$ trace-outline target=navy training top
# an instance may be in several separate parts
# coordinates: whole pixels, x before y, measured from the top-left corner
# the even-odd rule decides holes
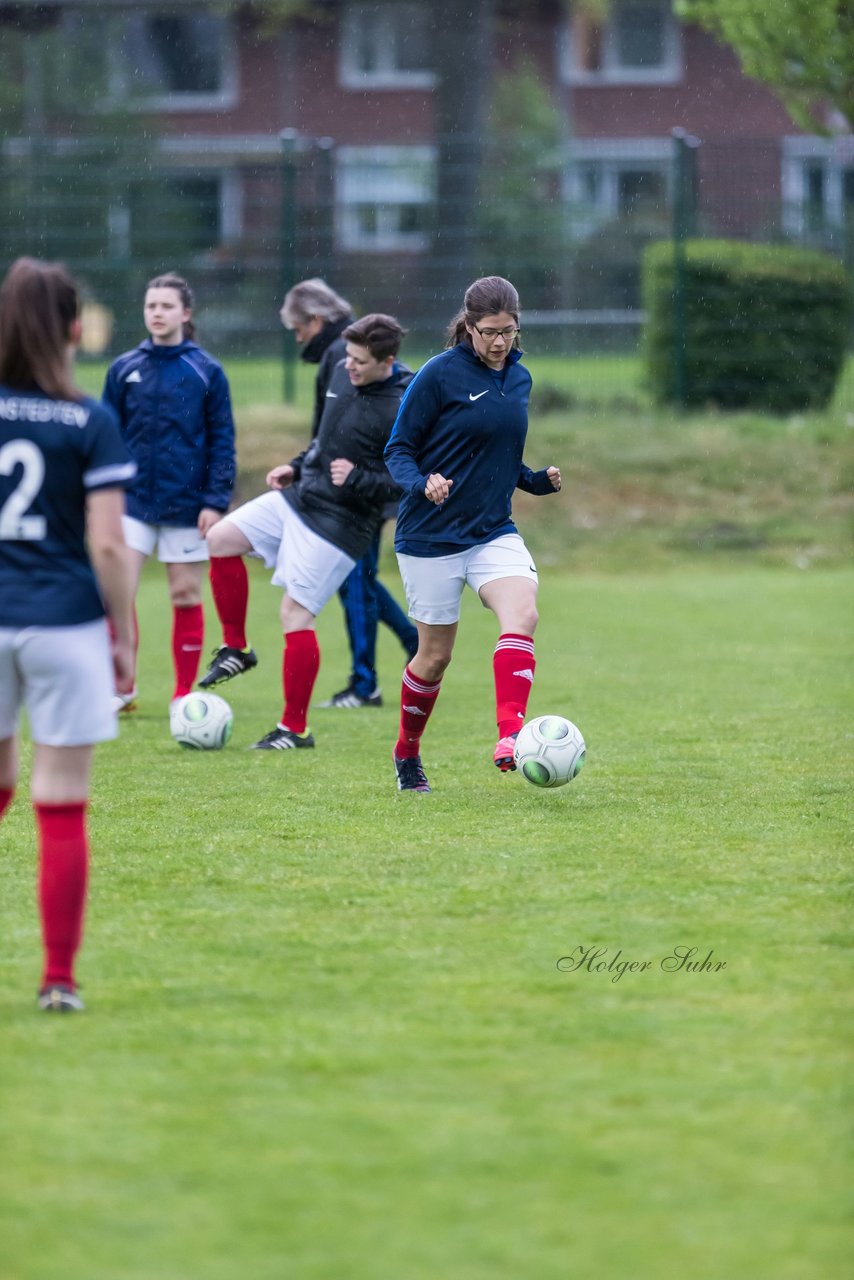
[[[104,609],[85,543],[85,500],[88,492],[124,486],[135,476],[136,467],[122,441],[114,414],[87,396],[79,401],[56,400],[37,391],[25,392],[0,386],[0,627],[67,626],[90,622],[104,615]]]
[[[404,395],[384,457],[390,474],[404,491],[397,520],[394,548],[401,553],[425,557],[445,556],[517,531],[511,516],[511,497],[516,487],[537,495],[554,492],[546,470],[534,472],[521,461],[528,427],[527,407],[532,380],[529,371],[520,363],[521,351],[512,350],[502,371],[493,371],[465,341],[432,358],[418,372]],[[438,507],[423,494],[429,474],[437,472],[453,482],[448,499]]]

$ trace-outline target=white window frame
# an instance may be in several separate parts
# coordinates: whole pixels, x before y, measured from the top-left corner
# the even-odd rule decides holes
[[[392,46],[383,40],[382,25],[384,8],[387,12],[399,10],[398,0],[386,0],[379,8],[376,3],[347,3],[342,10],[339,29],[339,77],[342,87],[354,89],[432,89],[436,83],[436,74],[431,70],[406,70],[395,66]],[[375,70],[366,72],[358,66],[355,52],[360,31],[366,24],[374,24],[376,45],[381,58],[380,64]],[[412,3],[411,8],[420,8],[420,4]]]
[[[563,195],[573,239],[582,240],[593,234],[602,224],[619,217],[619,174],[627,170],[646,170],[664,173],[668,202],[673,197],[673,142],[671,138],[640,138],[593,139],[575,140],[570,145],[564,172]],[[601,173],[600,188],[593,203],[588,199],[583,187],[581,169],[594,165]]]
[[[574,10],[570,12],[562,27],[562,36],[559,49],[561,79],[564,83],[579,86],[622,85],[638,84],[645,85],[667,85],[681,82],[683,75],[682,29],[673,12],[671,0],[661,0],[662,7],[667,7],[668,15],[665,27],[665,41],[664,60],[659,66],[646,68],[625,66],[619,62],[618,45],[614,23],[610,17],[602,20],[602,67],[596,70],[587,70],[579,65],[573,40]],[[611,0],[616,5],[621,0]]]
[[[807,168],[810,163],[820,162],[824,173],[826,227],[840,230],[845,227],[846,213],[843,198],[843,172],[854,167],[854,135],[847,134],[829,138],[810,136],[785,136],[782,141],[781,180],[782,215],[783,227],[787,234],[798,238],[807,232]]]
[[[430,235],[422,232],[399,232],[390,221],[384,228],[381,217],[376,233],[365,234],[359,226],[355,211],[358,205],[375,204],[379,209],[414,203],[430,206],[434,199],[436,147],[426,145],[406,146],[340,146],[336,152],[335,189],[335,245],[340,251],[385,253],[402,252],[426,252],[430,246]],[[422,165],[428,175],[423,187],[403,173],[394,174],[396,164],[402,167],[415,161]],[[367,188],[364,178],[357,180],[354,173],[360,165],[366,168],[388,167],[388,174],[375,179],[371,189]],[[372,199],[361,198],[369,189]]]
[[[115,44],[121,40],[124,16],[118,14],[114,28],[113,53],[110,58],[109,87],[111,99],[121,101],[129,110],[167,112],[172,113],[222,110],[236,106],[239,95],[239,78],[236,30],[232,14],[205,14],[219,18],[222,24],[223,38],[221,73],[221,88],[215,92],[174,92],[135,96],[122,53],[115,53]],[[144,10],[129,16],[151,17],[160,12],[169,12],[168,5]],[[177,16],[194,16],[192,5],[182,14],[177,10]]]

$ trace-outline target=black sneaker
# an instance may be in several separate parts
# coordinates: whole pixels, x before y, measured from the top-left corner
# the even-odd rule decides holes
[[[329,708],[350,709],[364,707],[382,707],[382,697],[379,688],[375,689],[370,695],[364,696],[358,694],[352,686],[348,687],[336,693],[328,700],[319,704],[319,708]]]
[[[199,688],[206,689],[227,681],[257,666],[258,660],[253,649],[242,650],[224,645],[214,651],[214,656],[205,675],[198,683]]]
[[[422,766],[420,756],[409,758],[399,759],[393,752],[393,761],[397,777],[398,791],[413,791],[425,793],[432,791],[430,787]]]
[[[64,984],[54,984],[41,989],[38,996],[38,1008],[48,1012],[59,1012],[63,1013],[83,1011],[85,1007],[82,1000],[74,989]]]
[[[315,748],[315,742],[312,734],[308,731],[303,735],[299,735],[294,732],[281,726],[277,727],[251,746],[249,749],[272,750],[282,750],[298,748]]]

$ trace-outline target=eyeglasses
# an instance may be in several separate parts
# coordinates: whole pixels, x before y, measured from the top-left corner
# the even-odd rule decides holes
[[[485,340],[490,341],[500,336],[506,340],[510,341],[514,336],[520,332],[520,328],[516,326],[511,326],[498,330],[491,328],[480,329],[476,325],[472,325],[473,329]]]

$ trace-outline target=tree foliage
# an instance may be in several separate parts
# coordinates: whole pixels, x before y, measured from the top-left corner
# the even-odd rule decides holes
[[[795,120],[809,130],[826,125],[821,112],[828,104],[837,110],[850,126],[854,126],[854,5],[848,0],[742,0],[675,0],[674,10],[681,19],[698,23],[735,48],[745,73],[773,87]]]

